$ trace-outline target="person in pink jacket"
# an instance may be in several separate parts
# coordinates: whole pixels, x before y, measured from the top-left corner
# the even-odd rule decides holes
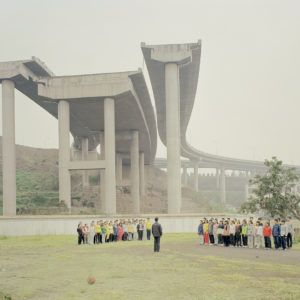
[[[118,229],[119,241],[122,241],[122,239],[124,232],[123,226],[121,223],[118,227]]]

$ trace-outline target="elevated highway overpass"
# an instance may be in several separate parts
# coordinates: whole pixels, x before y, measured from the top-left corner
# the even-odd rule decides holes
[[[168,172],[168,193],[169,213],[179,213],[181,206],[181,163],[180,156],[187,158],[189,162],[184,162],[184,172],[186,172],[186,168],[192,164],[194,169],[195,179],[194,185],[196,192],[198,189],[198,167],[212,168],[216,168],[218,175],[220,171],[221,200],[224,204],[226,200],[225,177],[225,172],[227,169],[244,171],[248,173],[265,172],[266,168],[263,162],[225,157],[207,153],[194,148],[187,142],[186,135],[187,128],[193,108],[197,87],[200,64],[201,52],[201,40],[196,43],[157,45],[147,45],[141,42],[141,47],[147,67],[154,94],[157,116],[157,123],[159,135],[163,143],[167,148],[167,161],[157,160],[154,162],[158,167],[166,164]],[[300,166],[296,169],[300,174]]]
[[[83,170],[86,175],[89,170],[100,170],[103,196],[101,206],[104,212],[111,214],[116,214],[116,176],[122,179],[122,164],[131,164],[131,194],[134,205],[134,214],[139,212],[140,194],[144,194],[144,165],[153,163],[155,157],[157,144],[157,135],[156,120],[144,76],[141,70],[127,72],[65,76],[57,76],[43,63],[35,56],[33,59],[0,63],[0,80],[2,84],[3,124],[3,215],[16,215],[16,165],[15,142],[15,99],[14,90],[17,89],[59,120],[59,199],[71,208],[70,170]],[[80,153],[79,157],[70,156],[70,132],[74,138],[73,150]],[[95,156],[91,158],[88,153],[94,150],[100,144],[101,151],[100,159]]]

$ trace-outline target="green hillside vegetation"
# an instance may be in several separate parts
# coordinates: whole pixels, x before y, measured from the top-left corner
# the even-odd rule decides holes
[[[57,213],[62,213],[66,209],[59,204],[58,197],[58,151],[55,149],[40,149],[17,145],[16,147],[17,161],[16,183],[17,185],[17,214],[34,214]],[[0,175],[0,213],[2,216],[3,203],[2,168],[2,164],[1,162]],[[0,138],[0,160],[2,163],[2,144]]]

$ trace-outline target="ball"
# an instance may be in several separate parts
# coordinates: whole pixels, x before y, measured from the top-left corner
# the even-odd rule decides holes
[[[96,280],[95,279],[93,276],[89,276],[87,279],[88,284],[92,285],[93,284],[94,284]]]

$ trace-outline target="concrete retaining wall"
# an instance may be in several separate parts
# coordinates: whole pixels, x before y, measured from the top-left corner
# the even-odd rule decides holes
[[[150,217],[152,224],[156,215],[117,215],[112,217],[100,216],[28,216],[6,217],[0,217],[0,236],[17,236],[40,235],[71,235],[76,234],[77,224],[81,221],[89,224],[93,221],[102,220],[107,220],[139,218],[145,218]],[[194,214],[187,214],[185,215],[159,215],[159,221],[163,228],[163,233],[196,233],[199,222],[204,216],[208,218],[213,217],[221,218],[224,217],[235,217],[241,220],[246,216],[236,215],[232,215]]]

